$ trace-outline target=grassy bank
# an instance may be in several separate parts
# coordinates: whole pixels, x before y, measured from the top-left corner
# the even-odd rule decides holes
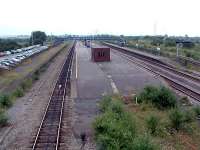
[[[154,45],[151,40],[129,40],[128,43],[128,47],[138,48],[140,50],[151,53],[159,55],[157,54],[160,54],[161,56],[165,56],[169,57],[174,58],[176,57],[176,45],[174,46],[166,46],[165,44],[161,44],[159,45],[160,49],[159,53],[156,49],[159,46]],[[192,58],[196,60],[200,60],[200,49],[199,51],[200,45],[198,44],[197,44],[192,48],[180,48],[179,53],[179,55]],[[138,46],[135,45],[138,44]]]
[[[118,149],[131,150],[139,150],[143,149],[147,150],[162,149],[170,150],[174,149],[181,150],[196,149],[194,150],[200,149],[200,127],[197,118],[200,114],[200,107],[194,107],[189,104],[185,98],[179,101],[178,102],[176,98],[173,93],[168,89],[164,87],[154,87],[148,86],[140,93],[135,97],[124,98],[119,96],[105,97],[100,104],[101,113],[94,122],[95,136],[98,148],[103,150],[114,150]]]

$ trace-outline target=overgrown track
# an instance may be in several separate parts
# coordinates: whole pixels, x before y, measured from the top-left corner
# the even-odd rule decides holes
[[[193,76],[187,73],[180,71],[179,71],[175,68],[156,59],[151,57],[130,51],[125,48],[120,47],[112,44],[104,43],[107,46],[111,48],[120,52],[120,55],[128,59],[141,67],[142,67],[161,76],[162,77],[175,89],[178,90],[192,98],[200,102],[200,78],[196,76]]]
[[[70,80],[72,69],[71,71],[75,46],[76,42],[75,41],[73,45],[68,52],[68,54],[66,60],[63,65],[60,73],[56,82],[56,84],[53,91],[48,104],[45,111],[44,115],[39,128],[33,144],[32,149],[33,150],[39,149],[44,150],[57,150],[59,147],[60,138],[61,132],[60,132],[62,120],[63,112],[63,108],[66,95],[68,95],[70,91]]]

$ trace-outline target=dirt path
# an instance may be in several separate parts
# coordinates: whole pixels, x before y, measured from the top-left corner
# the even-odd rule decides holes
[[[0,150],[19,150],[30,149],[28,148],[32,146],[31,145],[30,141],[33,140],[33,136],[36,132],[40,123],[45,107],[46,106],[49,99],[50,94],[53,89],[56,80],[58,75],[61,68],[61,64],[64,62],[67,50],[67,48],[59,54],[53,61],[48,68],[45,73],[41,75],[40,80],[36,82],[30,90],[24,97],[17,100],[13,107],[8,110],[8,114],[10,117],[10,127],[7,127],[11,129],[0,144]],[[6,131],[6,128],[5,128],[0,131],[0,135],[3,135],[3,131]]]

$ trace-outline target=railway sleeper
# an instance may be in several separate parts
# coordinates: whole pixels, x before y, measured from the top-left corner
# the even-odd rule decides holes
[[[43,150],[55,150],[56,144],[57,143],[48,143],[42,142],[44,143],[37,143],[36,145],[37,149],[40,148]]]
[[[59,124],[59,118],[57,119],[53,118],[55,119],[44,120],[44,127],[47,126],[52,126],[50,125],[55,126]]]
[[[45,136],[41,135],[38,137],[38,143],[56,143],[57,139],[57,135],[49,136],[51,135],[43,135]]]

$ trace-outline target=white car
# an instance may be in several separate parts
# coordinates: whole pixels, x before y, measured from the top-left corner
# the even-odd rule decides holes
[[[17,62],[21,62],[21,60],[16,58],[12,58],[13,61]]]
[[[1,68],[4,69],[8,69],[10,68],[0,63],[0,70]]]

